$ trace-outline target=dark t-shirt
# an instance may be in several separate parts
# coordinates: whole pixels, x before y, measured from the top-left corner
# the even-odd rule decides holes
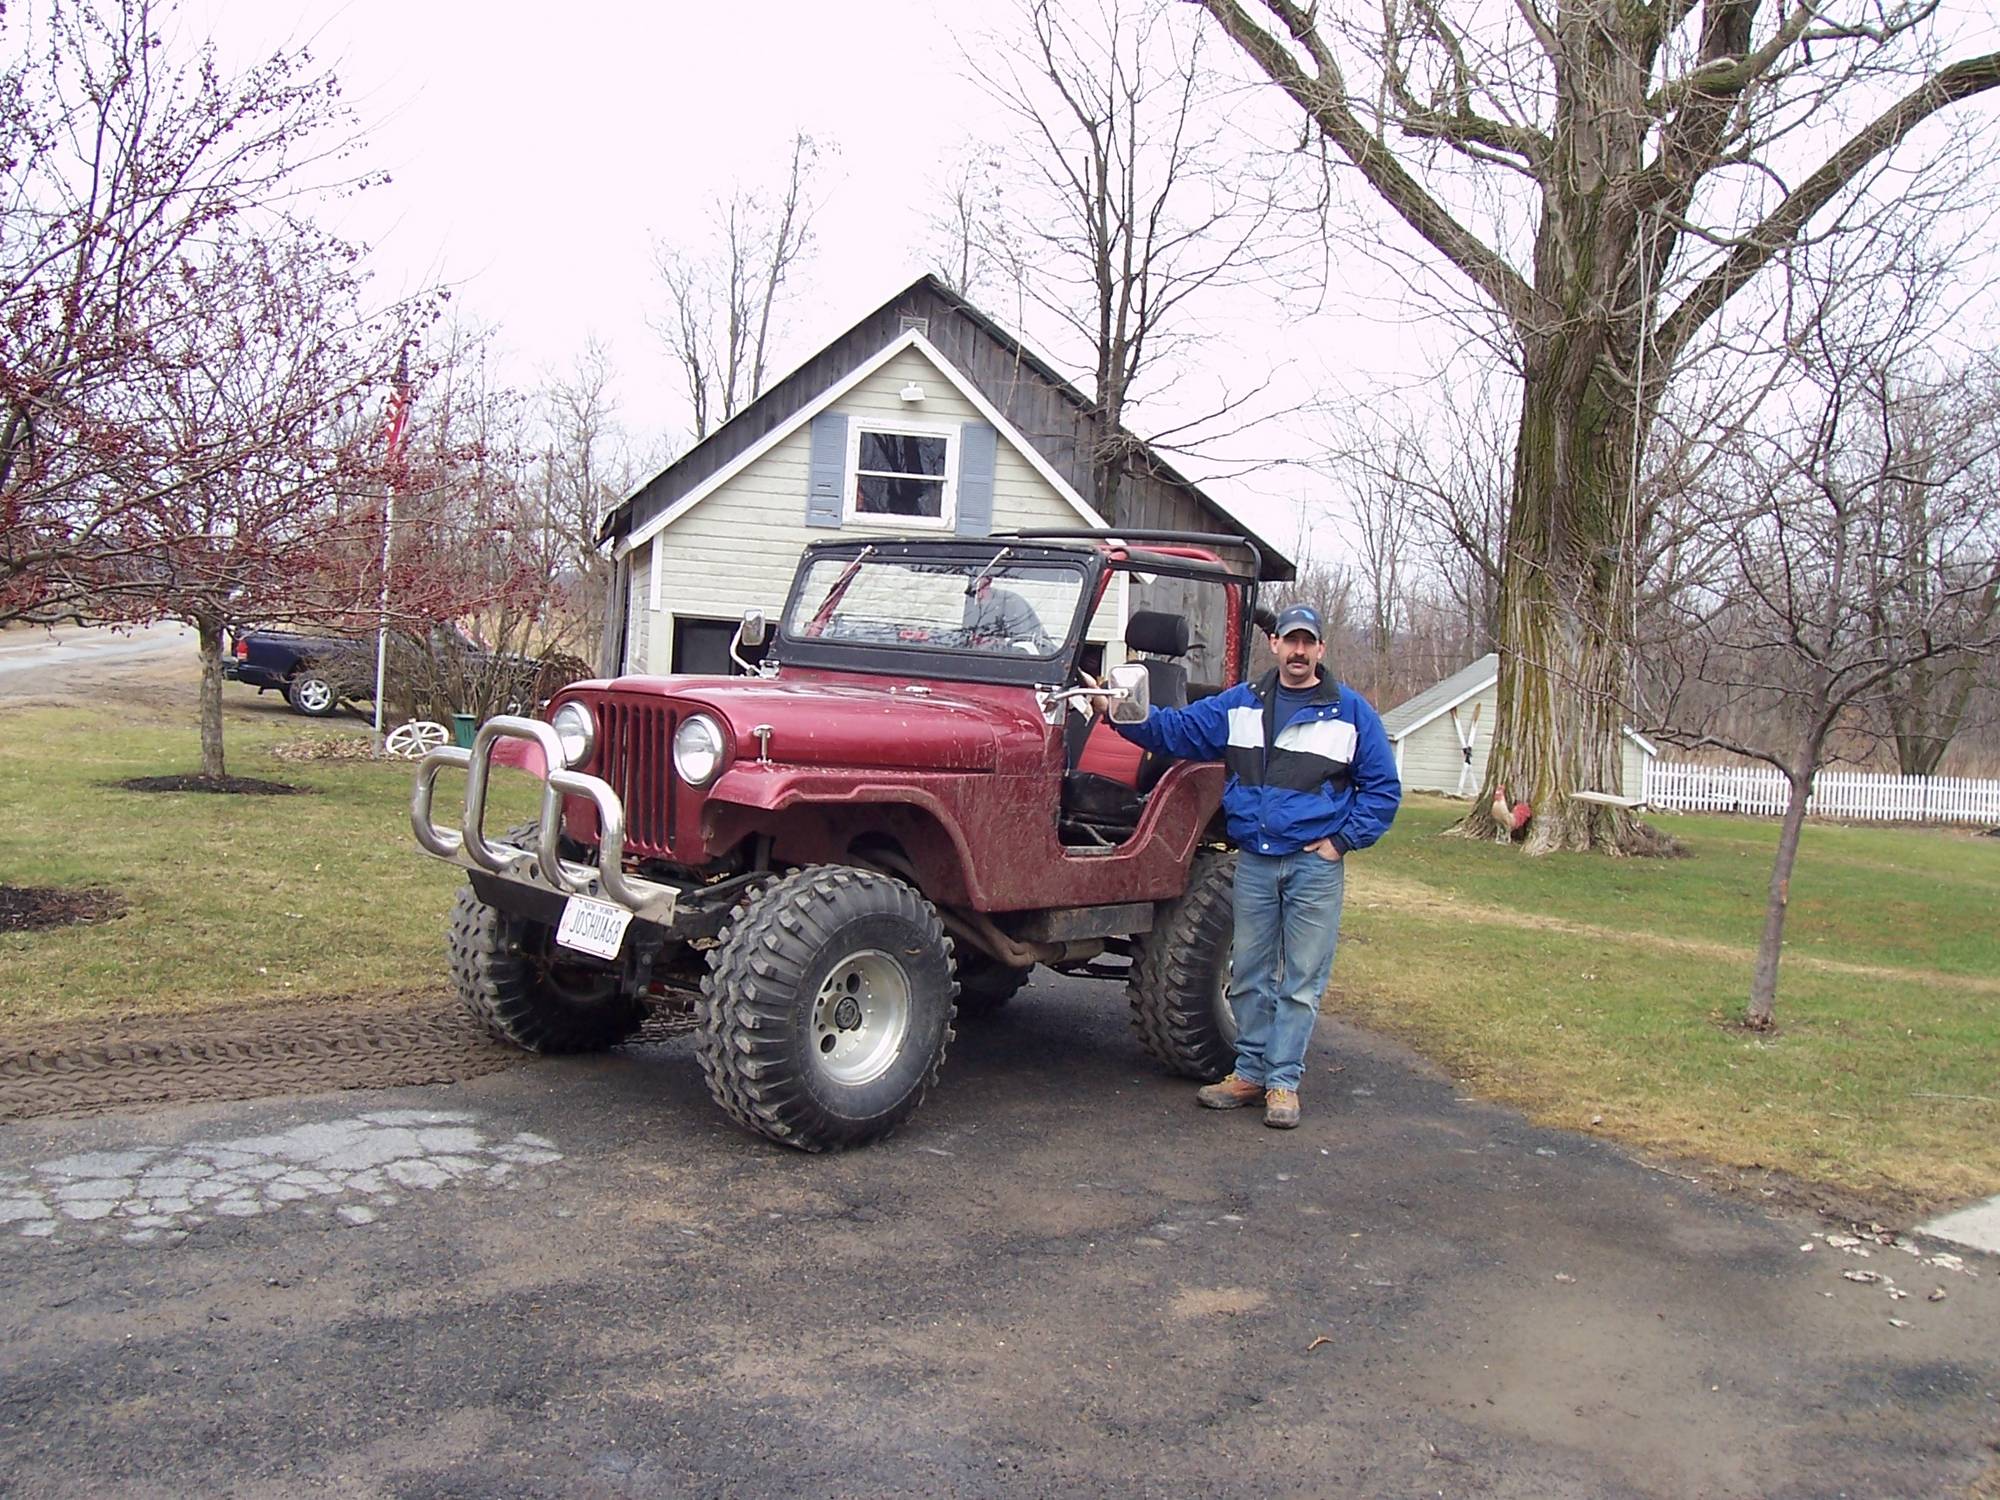
[[[1319,689],[1317,683],[1303,689],[1293,690],[1280,683],[1276,688],[1275,729],[1280,730],[1304,707],[1316,697]]]

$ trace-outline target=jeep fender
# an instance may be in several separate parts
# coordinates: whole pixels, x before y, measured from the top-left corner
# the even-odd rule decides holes
[[[843,862],[854,842],[874,833],[888,837],[905,850],[932,900],[980,905],[979,882],[973,872],[969,842],[953,792],[962,777],[941,776],[937,787],[925,783],[932,778],[884,780],[877,771],[800,770],[747,763],[727,770],[711,788],[702,817],[710,849],[725,849],[754,833],[775,834],[781,855],[797,862]]]

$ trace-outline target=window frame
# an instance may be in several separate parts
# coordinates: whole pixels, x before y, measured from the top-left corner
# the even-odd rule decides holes
[[[872,526],[898,531],[913,529],[954,531],[960,458],[960,427],[955,424],[849,415],[843,482],[843,526]],[[858,480],[864,474],[859,468],[859,454],[863,433],[943,439],[946,444],[940,496],[941,514],[936,517],[883,512],[865,512],[859,509]],[[866,471],[870,476],[890,471]],[[903,476],[927,479],[931,476]]]

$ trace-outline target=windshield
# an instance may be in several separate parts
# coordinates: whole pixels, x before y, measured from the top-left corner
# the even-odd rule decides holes
[[[817,558],[807,571],[784,629],[791,638],[1050,657],[1062,650],[1077,609],[1085,575],[1076,565],[1012,561],[1005,553],[962,561],[876,557],[866,549],[854,556]]]

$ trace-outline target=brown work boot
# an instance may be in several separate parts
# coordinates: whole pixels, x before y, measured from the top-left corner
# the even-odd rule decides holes
[[[1265,1097],[1264,1085],[1244,1078],[1232,1072],[1219,1081],[1201,1088],[1197,1093],[1197,1100],[1204,1107],[1214,1109],[1232,1109],[1254,1104]]]
[[[1301,1112],[1298,1093],[1294,1090],[1282,1088],[1271,1088],[1265,1094],[1265,1108],[1264,1123],[1267,1127],[1279,1129],[1291,1129],[1299,1125]]]

